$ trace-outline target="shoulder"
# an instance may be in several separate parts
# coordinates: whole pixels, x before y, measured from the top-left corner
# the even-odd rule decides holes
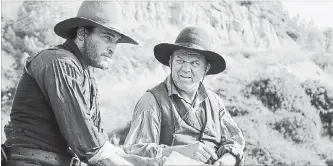
[[[151,92],[147,91],[148,92],[145,92],[143,96],[140,98],[135,107],[133,115],[133,119],[135,119],[143,113],[147,113],[152,116],[157,114],[159,118],[160,116],[160,110],[159,106],[155,97]]]
[[[206,89],[209,99],[212,101],[212,100],[217,103],[220,107],[224,107],[224,103],[222,99],[219,95],[212,91],[208,89]]]
[[[36,72],[47,67],[51,67],[58,66],[61,68],[67,68],[71,70],[74,70],[81,73],[83,69],[81,64],[75,55],[69,51],[62,49],[54,48],[50,48],[52,49],[46,49],[37,54],[29,60],[28,61],[31,67],[31,70]],[[68,70],[64,70],[65,73]]]
[[[140,109],[144,109],[156,107],[157,103],[155,96],[150,92],[148,90],[147,93],[146,91],[142,97],[141,97],[137,103],[135,110]]]

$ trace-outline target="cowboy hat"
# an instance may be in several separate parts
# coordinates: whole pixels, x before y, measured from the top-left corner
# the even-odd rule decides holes
[[[124,34],[122,28],[121,24],[122,18],[121,9],[119,3],[116,1],[83,1],[78,11],[77,16],[60,22],[54,26],[54,32],[59,36],[66,39],[68,36],[71,29],[73,28],[89,26],[94,27],[100,27],[117,32],[122,36],[119,42],[124,43],[139,44],[135,40],[128,36]]]
[[[207,73],[207,75],[212,74],[216,74],[221,72],[225,70],[226,66],[226,62],[222,56],[214,52],[209,50],[211,45],[209,36],[207,32],[203,29],[198,27],[192,26],[191,27],[187,27],[182,30],[179,34],[174,44],[167,43],[163,43],[159,44],[154,47],[154,54],[156,59],[161,63],[167,66],[169,66],[169,61],[172,54],[175,50],[181,49],[185,49],[192,50],[199,53],[205,57],[209,63],[210,63],[211,67]]]

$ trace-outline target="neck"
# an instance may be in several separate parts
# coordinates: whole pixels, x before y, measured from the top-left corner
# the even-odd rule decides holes
[[[77,38],[73,40],[74,42],[78,48],[80,52],[80,55],[76,55],[79,60],[84,67],[84,68],[88,68],[89,67],[88,62],[86,58],[87,55],[84,55],[87,53],[83,50],[86,50],[85,46],[85,42],[83,41],[81,41]]]
[[[192,103],[193,103],[194,99],[195,99],[196,93],[198,90],[200,84],[198,84],[198,85],[190,90],[185,91],[178,88],[178,90],[180,94],[187,102]]]

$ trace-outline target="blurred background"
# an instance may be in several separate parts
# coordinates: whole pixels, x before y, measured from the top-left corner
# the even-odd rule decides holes
[[[323,12],[328,11],[332,12],[333,2],[325,1],[316,2],[294,1],[290,2],[274,1],[221,1],[204,2],[158,1],[121,1],[126,31],[140,41],[142,45],[136,46],[123,44],[118,46],[112,61],[111,68],[106,71],[96,70],[99,89],[103,125],[113,143],[118,145],[122,144],[126,136],[134,107],[136,103],[146,90],[153,87],[164,79],[169,73],[169,68],[160,65],[153,55],[153,47],[157,44],[163,42],[173,43],[181,29],[188,25],[197,25],[206,28],[214,38],[213,49],[224,55],[227,63],[227,70],[219,75],[209,76],[205,79],[206,86],[220,95],[223,99],[227,108],[243,132],[246,140],[245,156],[247,165],[333,165],[333,26],[332,15]],[[43,49],[55,46],[65,41],[54,34],[53,27],[56,23],[67,18],[75,16],[81,1],[42,1],[2,1],[1,24],[1,61],[1,102],[2,144],[5,139],[2,127],[9,121],[9,115],[16,85],[23,70],[22,66],[25,59]]]

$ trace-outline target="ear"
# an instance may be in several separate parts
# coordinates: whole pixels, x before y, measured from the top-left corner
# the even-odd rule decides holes
[[[206,75],[209,70],[210,70],[211,66],[209,62],[207,62],[207,64],[205,68],[205,73]]]
[[[83,41],[85,37],[84,33],[85,35],[85,28],[81,27],[80,26],[77,30],[77,38],[81,41]]]

